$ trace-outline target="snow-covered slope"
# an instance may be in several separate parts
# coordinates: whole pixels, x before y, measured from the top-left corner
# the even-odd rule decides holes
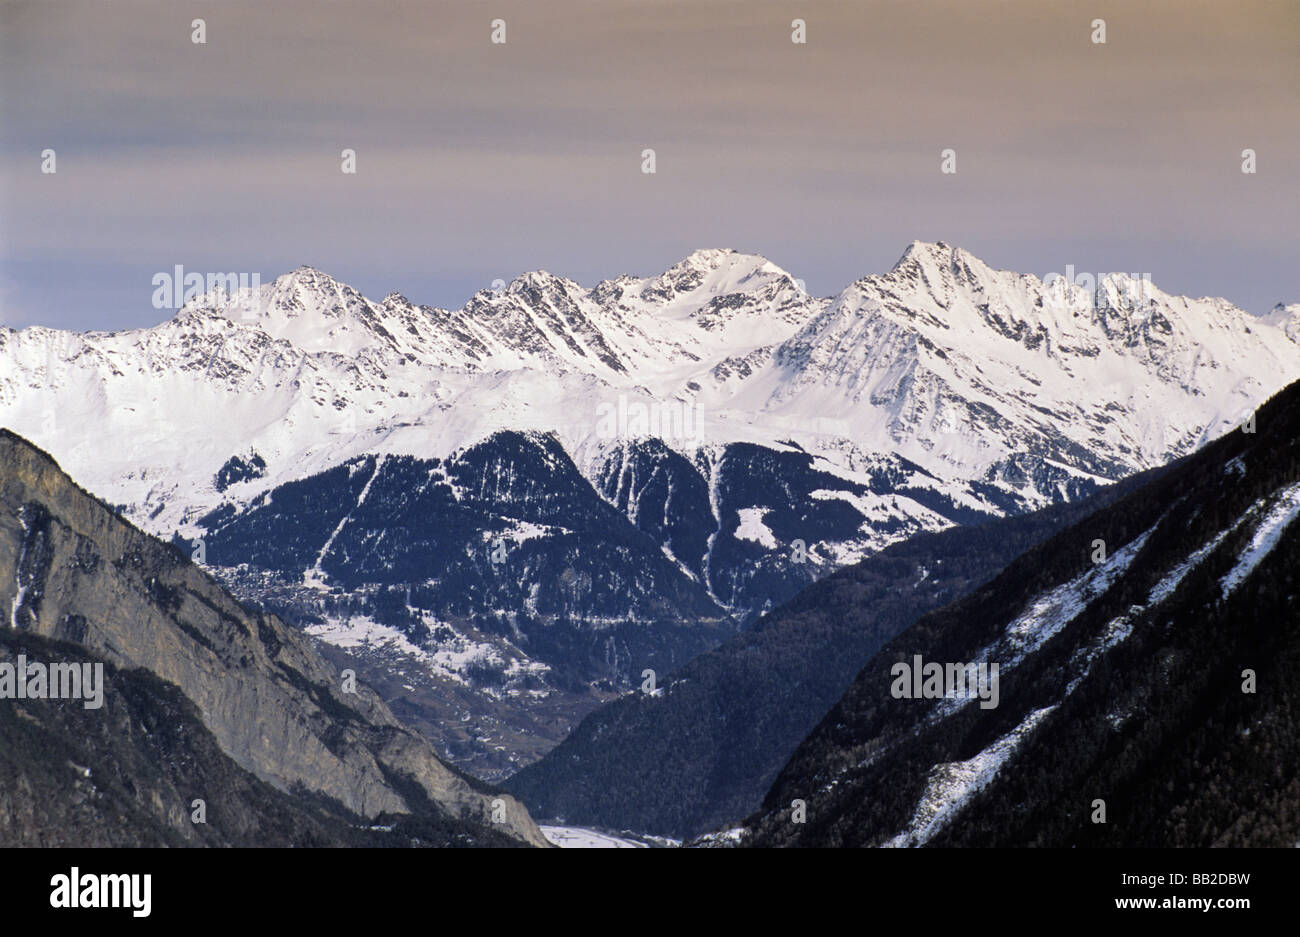
[[[443,456],[505,428],[556,431],[576,448],[598,436],[601,404],[616,414],[607,428],[618,433],[617,406],[631,404],[634,431],[639,406],[673,401],[650,416],[679,416],[691,377],[724,359],[762,353],[790,336],[825,303],[803,295],[789,276],[765,260],[728,251],[700,251],[656,278],[609,280],[590,290],[543,272],[524,274],[499,292],[481,291],[458,311],[416,307],[397,293],[373,303],[319,271],[303,267],[257,289],[194,298],[172,319],[153,328],[121,332],[0,331],[0,424],[19,430],[63,459],[94,491],[129,506],[131,514],[155,530],[172,530],[224,499],[211,483],[214,473],[232,456],[255,450],[268,465],[256,491],[372,451]],[[687,431],[695,438],[694,413],[685,413]]]
[[[1125,277],[1104,280],[1095,307],[1084,290],[990,268],[958,248],[917,242],[885,275],[865,277],[831,300],[808,297],[790,275],[763,258],[721,250],[698,251],[655,278],[618,277],[589,289],[542,271],[523,275],[498,292],[480,291],[459,311],[417,306],[395,293],[376,303],[318,271],[303,267],[257,289],[194,298],[174,318],[151,329],[105,333],[0,330],[0,422],[47,448],[91,487],[155,531],[173,531],[227,498],[242,498],[366,452],[443,457],[501,429],[554,431],[584,471],[593,474],[628,436],[656,436],[687,455],[706,443],[793,441],[837,471],[853,472],[885,452],[902,455],[960,492],[970,481],[993,486],[969,506],[997,510],[1059,499],[1072,479],[1110,479],[1193,450],[1300,372],[1296,306],[1257,319],[1221,300],[1176,298],[1153,288],[1135,305]],[[265,461],[265,472],[223,493],[212,480],[227,459],[251,452]]]
[[[1297,373],[1297,345],[1279,321],[1254,318],[1222,300],[1171,297],[1148,282],[1123,275],[1106,276],[1094,294],[1060,279],[1045,287],[1036,277],[993,270],[961,249],[914,243],[888,275],[858,280],[780,349],[772,364],[747,387],[741,401],[765,413],[812,414],[852,421],[854,442],[866,448],[900,453],[942,475],[988,477],[1016,488],[1045,466],[1106,478],[1163,463],[1208,441]]]

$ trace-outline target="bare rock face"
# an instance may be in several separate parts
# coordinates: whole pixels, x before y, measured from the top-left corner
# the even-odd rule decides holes
[[[137,848],[199,846],[219,848],[432,847],[463,848],[529,846],[500,826],[459,819],[437,809],[365,819],[313,791],[281,791],[236,764],[221,748],[194,704],[175,686],[140,668],[120,670],[78,645],[11,628],[0,628],[0,668],[26,668],[32,661],[102,669],[102,681],[96,677],[89,710],[83,698],[7,698],[0,702],[0,848]]]
[[[545,847],[546,840],[519,802],[443,765],[427,742],[405,729],[379,697],[360,684],[347,693],[344,678],[311,647],[308,639],[273,616],[250,613],[179,551],[141,532],[75,484],[48,455],[8,431],[0,430],[0,610],[6,626],[77,644],[119,669],[142,668],[178,687],[195,705],[224,752],[237,764],[278,789],[303,789],[332,798],[362,817],[440,809],[454,818],[488,824],[528,843]]]

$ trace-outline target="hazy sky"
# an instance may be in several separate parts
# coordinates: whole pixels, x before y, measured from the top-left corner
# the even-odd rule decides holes
[[[417,302],[456,307],[493,280],[540,268],[590,284],[621,273],[655,275],[697,247],[723,246],[765,255],[826,296],[865,274],[887,270],[912,239],[947,240],[994,265],[1040,275],[1063,270],[1144,272],[1170,292],[1224,296],[1256,313],[1300,295],[1300,2],[881,0],[837,3],[634,0],[411,2],[0,2],[0,323],[110,329],[151,324],[170,314],[151,305],[153,275],[182,263],[188,271],[259,272],[264,282],[303,263],[319,267],[377,299],[396,289]],[[957,174],[940,173],[941,150],[957,151]],[[1241,173],[1241,150],[1257,151],[1258,173]],[[790,42],[793,18],[807,21],[807,44]],[[357,151],[357,174],[341,173],[341,150]],[[191,42],[193,17],[206,19],[206,45]],[[507,21],[506,44],[490,42],[492,19]],[[642,174],[642,149],[656,150],[657,173]],[[41,152],[56,150],[57,173],[41,173]],[[1093,19],[1106,19],[1106,44],[1091,42]]]

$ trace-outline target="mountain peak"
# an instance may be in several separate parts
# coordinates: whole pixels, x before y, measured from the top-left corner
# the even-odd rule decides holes
[[[696,249],[664,272],[657,280],[653,292],[669,291],[679,295],[693,292],[708,284],[712,292],[728,292],[740,290],[751,277],[760,274],[793,279],[788,273],[762,256],[742,253],[730,248]]]
[[[683,266],[708,269],[715,269],[723,262],[729,258],[740,256],[736,250],[729,248],[701,248],[693,251],[684,259],[674,266],[678,267]]]
[[[506,293],[516,294],[528,289],[547,290],[559,290],[567,293],[570,287],[581,291],[580,285],[573,281],[561,276],[556,275],[542,269],[522,273],[513,279],[506,287]]]
[[[1268,313],[1260,317],[1261,322],[1279,329],[1294,342],[1300,343],[1300,303],[1287,304],[1279,303]]]
[[[321,269],[308,265],[301,265],[288,273],[276,278],[274,282],[277,286],[301,286],[312,289],[319,290],[323,289],[336,291],[344,287],[343,283]]]
[[[942,241],[928,242],[917,240],[913,240],[890,270],[895,271],[906,265],[923,263],[927,261],[948,262],[960,252],[960,248],[955,248]]]

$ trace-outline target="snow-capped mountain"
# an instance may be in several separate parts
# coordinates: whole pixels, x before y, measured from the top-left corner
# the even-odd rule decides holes
[[[417,306],[395,293],[376,303],[319,271],[303,267],[255,290],[197,296],[167,322],[141,331],[72,333],[44,329],[0,330],[0,422],[46,445],[107,498],[123,503],[152,530],[175,531],[228,498],[238,499],[369,452],[444,457],[501,429],[553,432],[591,478],[628,439],[658,437],[687,456],[710,446],[745,441],[785,450],[792,441],[837,472],[852,473],[897,453],[957,490],[976,482],[981,493],[963,493],[969,508],[994,510],[1058,500],[1074,480],[1111,479],[1190,451],[1221,432],[1300,371],[1300,305],[1255,318],[1223,300],[1178,298],[1122,275],[1104,278],[1094,299],[1083,289],[989,268],[959,248],[916,242],[888,274],[864,277],[831,300],[808,297],[790,275],[763,258],[720,250],[698,251],[655,278],[618,277],[588,288],[544,272],[526,273],[498,291],[481,291],[458,311]],[[213,480],[228,459],[252,452],[266,463],[261,475],[225,492]],[[1135,283],[1146,290],[1142,303],[1130,301]]]
[[[1295,309],[1263,320],[1243,313],[1225,301],[1169,296],[1147,281],[1120,274],[1104,276],[1095,293],[1059,278],[1046,287],[1035,277],[993,270],[962,250],[913,243],[889,275],[858,280],[778,350],[772,369],[747,392],[763,412],[812,412],[814,400],[827,415],[855,420],[854,442],[876,451],[896,451],[939,474],[981,479],[1046,495],[1051,479],[1082,475],[1107,478],[1159,464],[1202,445],[1296,373]]]
[[[1127,276],[1104,277],[1097,291],[992,269],[958,248],[915,242],[889,273],[862,278],[834,298],[809,297],[792,276],[764,258],[723,250],[698,251],[658,276],[609,279],[589,288],[539,270],[475,295],[457,311],[415,305],[396,293],[377,302],[306,266],[257,288],[197,296],[158,327],[118,332],[0,331],[0,423],[44,446],[77,478],[151,533],[195,542],[243,599],[267,599],[328,635],[356,643],[359,619],[387,654],[412,636],[459,681],[491,669],[503,695],[620,690],[710,644],[825,574],[912,534],[1079,497],[1105,482],[1193,451],[1300,373],[1300,306],[1255,318],[1222,300],[1177,298]],[[374,672],[430,670],[429,660],[390,656]],[[669,620],[701,623],[669,640],[641,640]],[[515,742],[477,733],[479,753],[518,750]],[[399,521],[416,519],[438,537],[393,535]],[[548,738],[558,740],[581,709],[561,709]],[[610,572],[607,588],[575,589]],[[472,707],[457,715],[472,723],[486,714]]]

